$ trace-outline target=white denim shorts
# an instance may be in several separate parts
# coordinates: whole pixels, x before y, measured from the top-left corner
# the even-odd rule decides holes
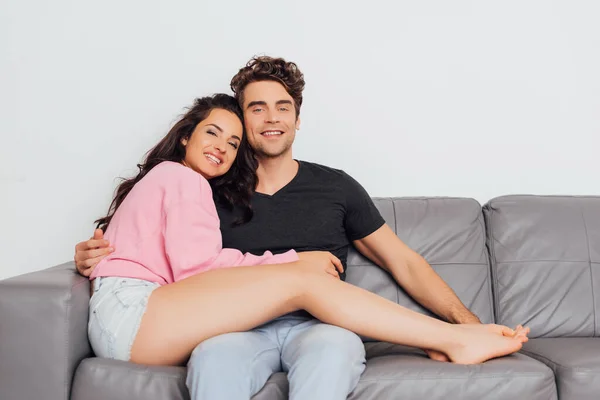
[[[93,280],[93,294],[89,303],[88,337],[93,350],[97,357],[129,361],[132,347],[141,323],[151,292],[160,286],[158,283],[133,278],[111,277],[98,277]]]

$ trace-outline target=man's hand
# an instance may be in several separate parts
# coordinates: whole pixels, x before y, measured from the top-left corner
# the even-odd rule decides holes
[[[103,239],[103,233],[101,229],[96,229],[92,238],[91,239],[77,244],[75,250],[74,260],[78,272],[85,277],[89,277],[98,263],[109,254],[115,250],[111,247],[109,247],[110,243],[106,240]]]
[[[308,268],[320,270],[333,276],[339,279],[339,273],[343,273],[343,267],[341,261],[335,256],[329,252],[325,251],[307,251],[307,252],[298,252],[299,262],[303,264]]]

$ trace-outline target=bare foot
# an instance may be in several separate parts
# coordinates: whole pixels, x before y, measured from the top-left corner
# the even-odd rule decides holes
[[[476,331],[483,332],[494,333],[503,336],[508,337],[512,337],[521,338],[523,343],[529,341],[527,336],[530,332],[530,328],[525,328],[519,325],[514,329],[501,325],[493,324],[462,324],[461,327],[472,329]]]
[[[515,337],[526,337],[525,343],[527,340],[528,342],[528,335],[530,332],[530,328],[528,327],[523,327],[522,325],[518,325],[516,329],[515,330]]]
[[[490,359],[505,356],[514,353],[520,350],[526,338],[520,337],[507,337],[481,329],[476,329],[473,327],[467,327],[460,324],[455,327],[462,330],[462,337],[461,344],[451,347],[446,353],[452,362],[460,364],[476,364],[481,363]]]
[[[427,355],[431,360],[442,362],[446,362],[450,361],[447,356],[447,355],[441,352],[435,350],[427,349],[423,349]]]
[[[501,325],[493,324],[462,324],[461,327],[467,328],[477,332],[492,333],[511,338],[518,338],[523,343],[527,342],[528,338],[527,336],[530,331],[530,328],[523,328],[520,324],[514,329]],[[429,358],[435,361],[446,362],[450,361],[447,355],[439,351],[430,349],[423,349]]]

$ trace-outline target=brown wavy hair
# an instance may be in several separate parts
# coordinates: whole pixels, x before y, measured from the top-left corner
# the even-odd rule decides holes
[[[294,102],[296,113],[296,118],[298,118],[303,99],[302,95],[305,85],[304,76],[295,63],[286,61],[282,58],[275,58],[267,56],[255,56],[242,68],[238,72],[232,79],[230,85],[233,92],[240,106],[243,107],[244,98],[243,95],[245,87],[250,83],[255,82],[269,80],[281,83],[292,98]]]
[[[217,94],[196,99],[193,105],[170,130],[163,139],[148,152],[143,162],[137,165],[139,172],[134,178],[124,179],[117,188],[106,216],[95,221],[97,227],[105,231],[117,209],[137,182],[141,180],[147,173],[163,161],[183,162],[185,155],[185,148],[181,142],[185,139],[189,139],[198,124],[207,118],[213,109],[221,109],[233,112],[243,123],[243,115],[236,99],[228,94]],[[249,221],[253,215],[250,199],[257,185],[257,178],[256,171],[258,164],[254,153],[248,143],[244,133],[235,159],[230,169],[226,174],[214,178],[209,181],[216,199],[231,209],[238,206],[244,211],[241,216],[234,224],[241,224]]]

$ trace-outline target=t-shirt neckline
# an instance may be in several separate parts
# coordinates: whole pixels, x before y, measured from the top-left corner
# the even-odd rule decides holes
[[[283,192],[295,183],[300,175],[301,171],[303,168],[303,162],[299,160],[295,159],[294,159],[298,164],[298,169],[295,175],[290,182],[289,182],[277,191],[271,195],[255,191],[254,194],[264,198],[271,199],[277,197]]]

